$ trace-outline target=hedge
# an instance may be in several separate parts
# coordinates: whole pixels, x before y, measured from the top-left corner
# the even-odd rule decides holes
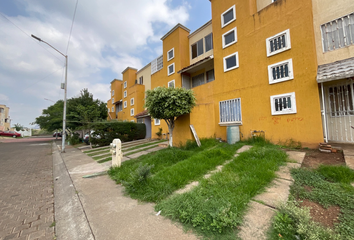
[[[91,135],[90,142],[95,145],[104,146],[109,145],[115,138],[119,138],[123,142],[131,141],[139,139],[144,139],[146,134],[146,128],[145,124],[141,123],[127,122],[105,122],[101,123],[96,123],[90,128],[94,131]]]

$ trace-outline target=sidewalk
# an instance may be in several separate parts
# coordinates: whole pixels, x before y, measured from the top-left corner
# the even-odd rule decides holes
[[[103,171],[107,169],[105,166],[96,162],[90,157],[75,148],[67,148],[65,153],[60,153],[56,145],[53,143],[53,174],[54,179],[56,234],[58,240],[67,239],[85,240],[90,239],[104,240],[111,239],[125,239],[129,240],[144,239],[154,240],[177,239],[186,240],[198,239],[194,235],[184,232],[180,226],[161,216],[156,216],[153,204],[139,202],[128,197],[124,196],[123,189],[120,185],[117,185],[106,175],[93,178],[82,178],[86,175]]]

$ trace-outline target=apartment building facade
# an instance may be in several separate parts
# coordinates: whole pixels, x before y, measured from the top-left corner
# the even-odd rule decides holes
[[[0,131],[10,130],[11,126],[11,120],[9,114],[9,112],[10,108],[5,105],[1,104],[0,105]]]

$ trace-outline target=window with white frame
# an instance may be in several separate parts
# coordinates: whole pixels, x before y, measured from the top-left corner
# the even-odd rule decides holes
[[[131,120],[131,122],[135,122],[135,120]]]
[[[134,116],[134,108],[131,108],[130,111],[130,115],[133,116]]]
[[[127,91],[124,91],[124,98],[128,97],[127,96]]]
[[[111,109],[111,112],[114,112],[114,105]]]
[[[241,99],[239,98],[234,98],[236,99],[232,99],[219,102],[220,119],[220,123],[218,124],[242,124],[242,120],[241,103]]]
[[[112,96],[114,96],[114,90],[112,90]]]
[[[170,81],[168,83],[168,87],[171,88],[175,88],[175,80]]]
[[[167,61],[169,61],[174,58],[174,48],[170,49],[167,53]]]
[[[235,5],[232,6],[232,7],[227,10],[223,13],[221,15],[221,26],[222,28],[226,26],[232,22],[236,20],[236,14]]]
[[[112,105],[114,102],[114,98],[112,98]]]
[[[290,59],[274,64],[268,66],[268,70],[269,84],[272,84],[284,81],[290,80],[294,78],[293,71],[293,66],[292,59]]]
[[[124,108],[127,108],[127,101],[124,101]]]
[[[322,38],[323,48],[323,52],[331,51],[337,49],[345,47],[354,44],[354,13],[350,14],[342,17],[327,23],[321,25]]]
[[[284,31],[266,39],[267,57],[271,56],[287,50],[291,48],[290,33],[289,29],[288,29]]]
[[[193,59],[204,53],[203,39],[201,39],[195,43],[191,45],[191,49],[192,59]]]
[[[214,69],[212,69],[206,72],[206,81],[207,83],[215,80],[214,71]]]
[[[139,79],[139,84],[143,84],[143,77],[142,75]]]
[[[124,88],[128,87],[127,86],[127,82],[125,80],[124,84]]]
[[[155,126],[160,125],[160,119],[154,119],[154,124]]]
[[[222,40],[223,48],[225,48],[237,42],[237,29],[236,27],[227,32],[222,35]]]
[[[208,34],[208,35],[204,37],[205,45],[205,52],[207,52],[211,50],[212,48],[213,50],[213,44],[212,33]]]
[[[131,106],[134,105],[134,98],[131,98],[130,100],[130,104]]]
[[[229,55],[223,58],[224,69],[224,73],[225,72],[235,69],[239,67],[238,52],[236,52],[234,53]]]
[[[275,95],[270,97],[272,115],[294,114],[297,112],[296,105],[295,92],[290,92],[292,93],[288,93],[279,95]]]
[[[173,75],[171,74],[175,73],[175,63],[173,63],[169,65],[168,68],[168,76]]]

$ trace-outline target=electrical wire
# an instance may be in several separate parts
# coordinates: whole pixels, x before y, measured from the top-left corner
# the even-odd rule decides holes
[[[46,76],[42,78],[35,82],[36,83],[30,84],[28,85],[21,89],[24,90],[22,91],[26,90],[31,87],[42,81],[48,77],[52,75],[60,70],[61,70],[66,67],[61,67],[63,68],[58,69],[55,71],[54,71]]]
[[[73,18],[72,21],[72,23],[69,36],[67,47],[66,52],[66,56],[68,51],[69,46],[72,33],[74,23],[77,9],[78,4],[78,0],[76,2]]]

